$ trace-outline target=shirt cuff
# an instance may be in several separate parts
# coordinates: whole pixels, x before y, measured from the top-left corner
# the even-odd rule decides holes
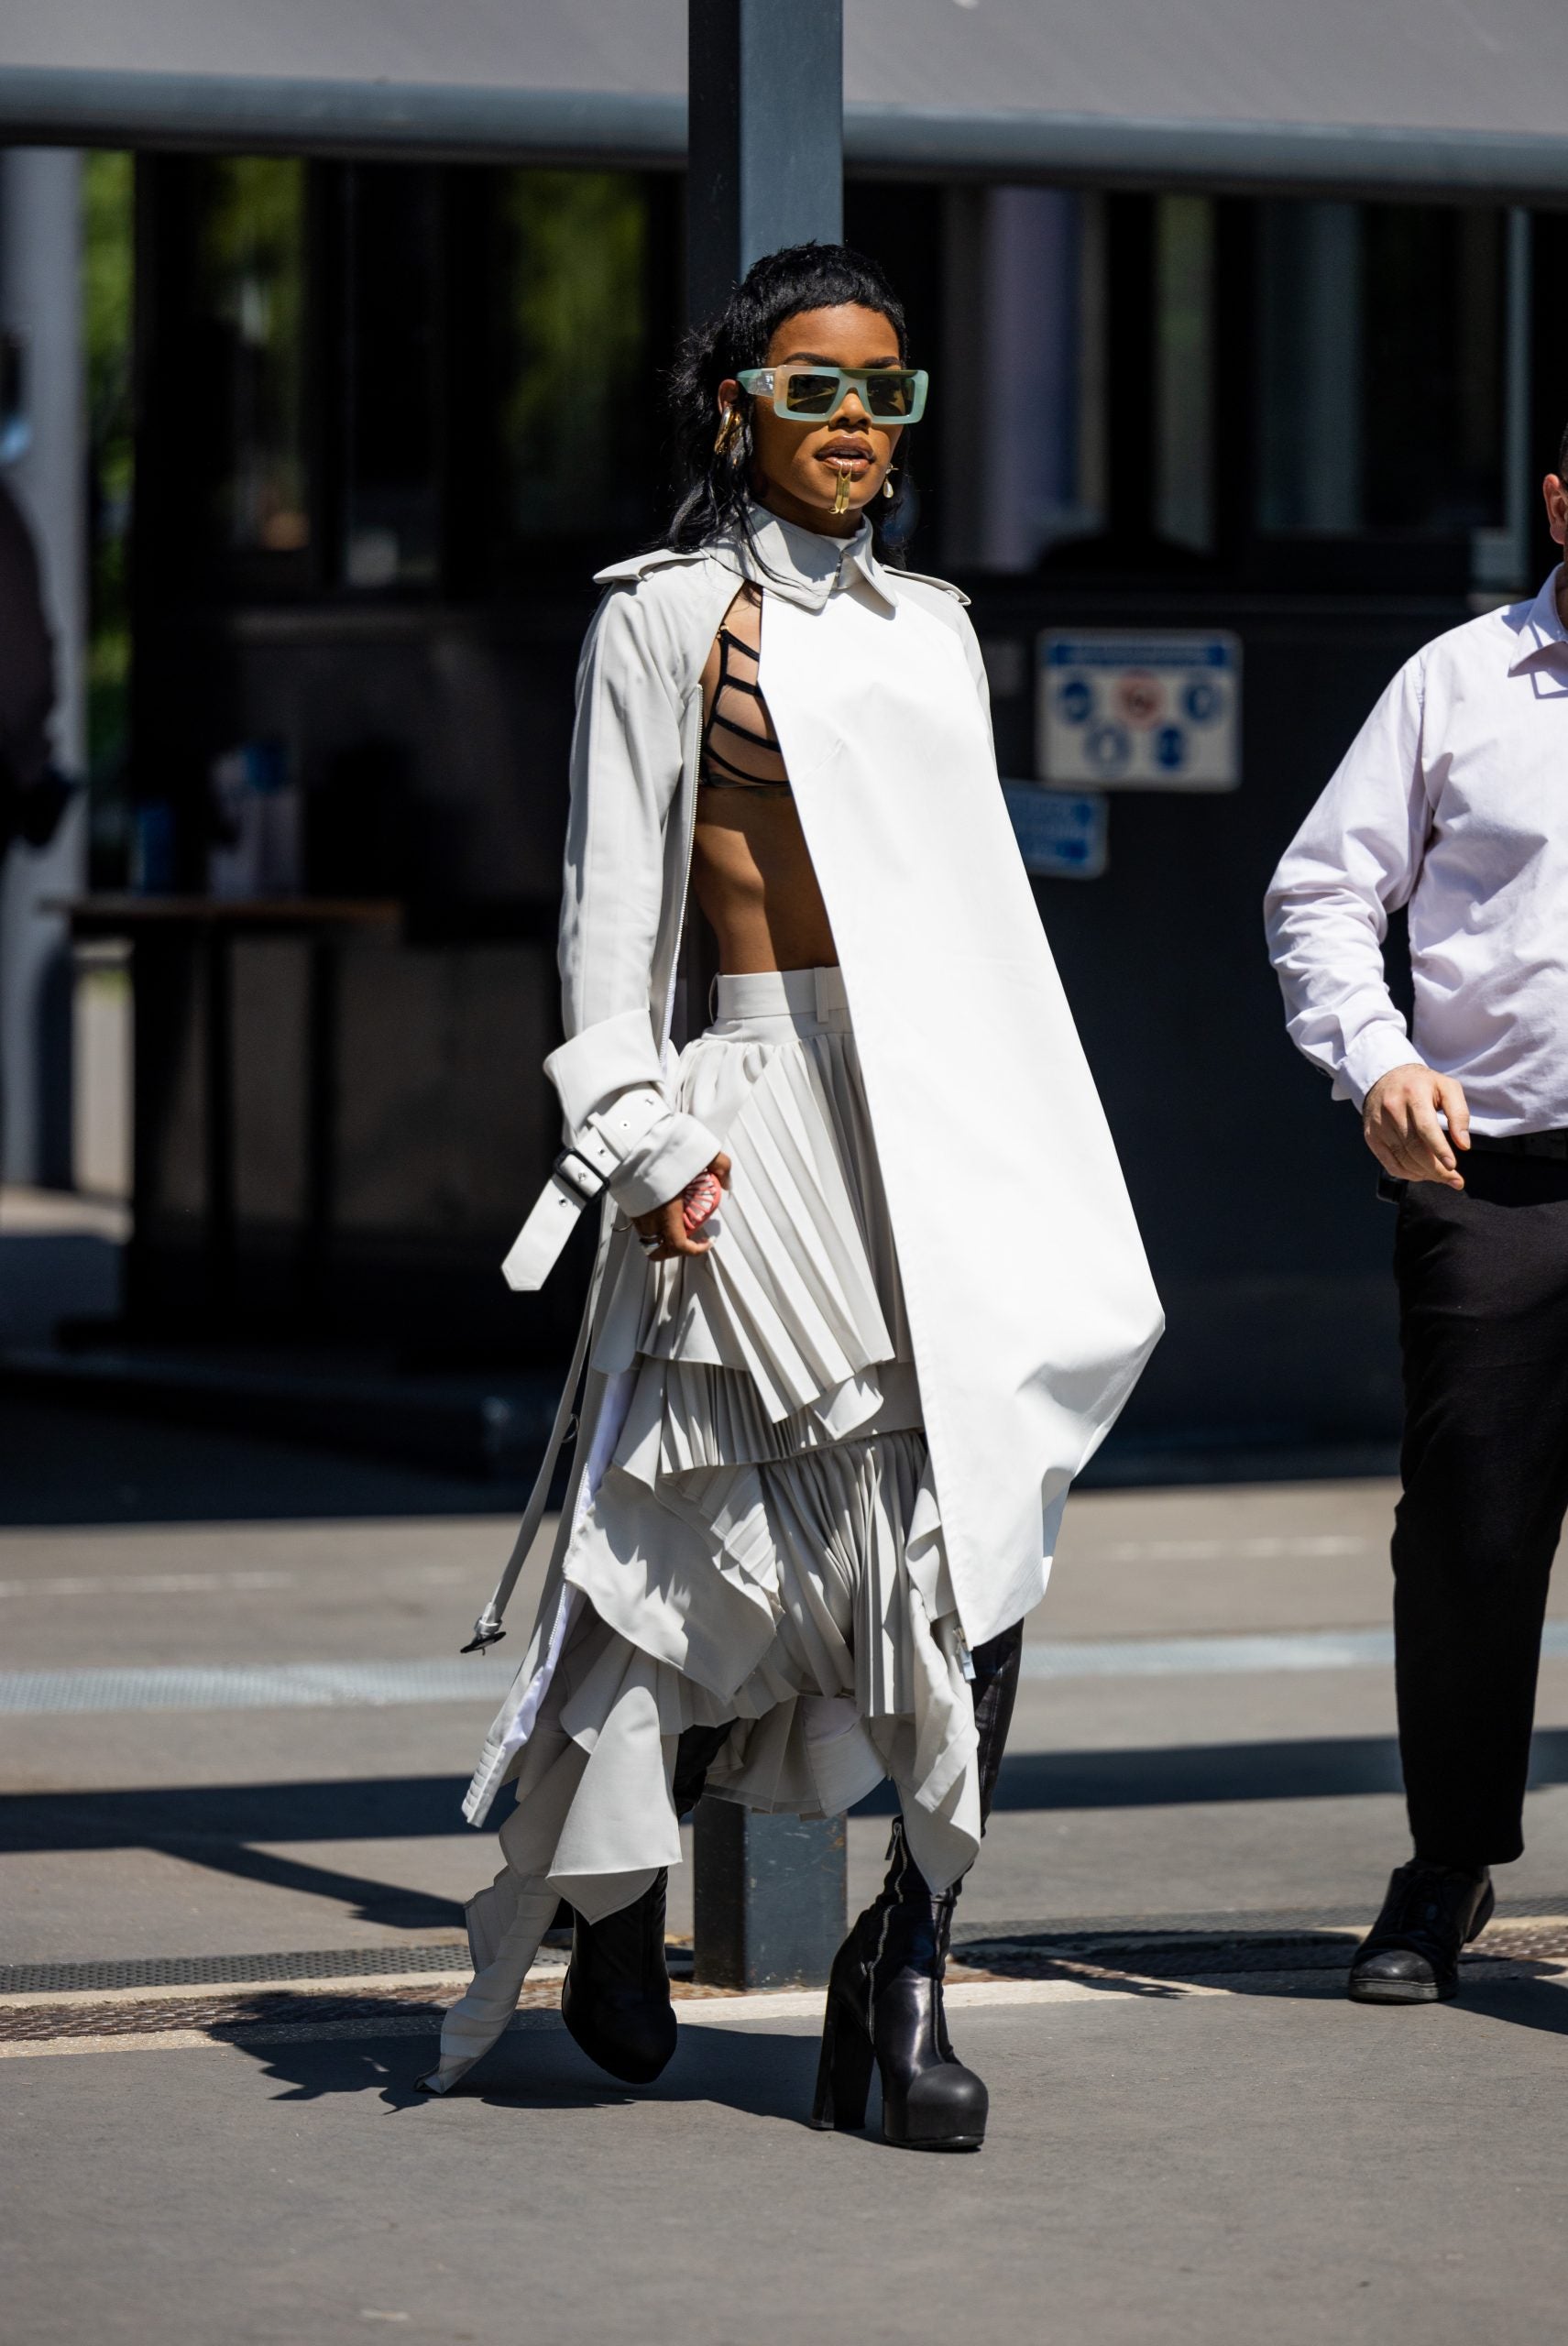
[[[1361,1032],[1346,1052],[1333,1087],[1337,1096],[1352,1098],[1359,1113],[1368,1093],[1384,1076],[1398,1067],[1420,1063],[1403,1024],[1378,1024]]]
[[[607,1186],[617,1205],[630,1219],[651,1211],[678,1198],[688,1183],[718,1155],[721,1144],[699,1120],[683,1112],[671,1111],[653,1124],[626,1156]]]

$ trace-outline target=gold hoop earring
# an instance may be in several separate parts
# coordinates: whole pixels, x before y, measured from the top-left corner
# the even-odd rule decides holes
[[[720,457],[730,455],[741,433],[742,422],[739,408],[732,405],[727,408],[714,444],[714,453]]]

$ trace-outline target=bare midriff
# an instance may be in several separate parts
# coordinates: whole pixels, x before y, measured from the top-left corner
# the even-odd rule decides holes
[[[832,965],[838,960],[828,919],[761,694],[742,679],[756,677],[762,607],[751,590],[743,587],[728,612],[703,671],[704,718],[715,755],[712,769],[728,776],[722,783],[706,781],[699,786],[692,867],[693,893],[717,937],[721,971],[737,974]]]

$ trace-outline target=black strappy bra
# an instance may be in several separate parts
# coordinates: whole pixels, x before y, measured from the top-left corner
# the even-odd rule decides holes
[[[747,788],[775,795],[789,795],[791,788],[779,743],[760,685],[760,649],[748,645],[727,627],[720,627],[718,635],[719,672],[702,736],[698,779],[706,785],[718,788]],[[715,732],[721,731],[744,747],[755,762],[742,765],[715,744]],[[733,663],[736,656],[752,665],[751,676],[736,674]],[[753,721],[744,722],[743,707],[749,702]]]

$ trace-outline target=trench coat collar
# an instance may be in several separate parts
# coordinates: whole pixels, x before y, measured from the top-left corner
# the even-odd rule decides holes
[[[741,539],[735,543],[741,574],[768,591],[809,610],[821,610],[837,586],[853,585],[858,576],[882,602],[892,608],[896,600],[889,576],[876,559],[870,523],[863,521],[852,538],[831,538],[789,523],[754,501],[749,509],[756,552]]]
[[[695,549],[659,548],[606,566],[595,574],[594,584],[607,587],[634,583],[656,570],[713,562],[804,608],[818,612],[838,586],[861,583],[890,609],[897,607],[893,576],[876,557],[871,526],[864,521],[851,539],[834,539],[792,525],[754,501],[749,508],[755,549],[738,532]]]

